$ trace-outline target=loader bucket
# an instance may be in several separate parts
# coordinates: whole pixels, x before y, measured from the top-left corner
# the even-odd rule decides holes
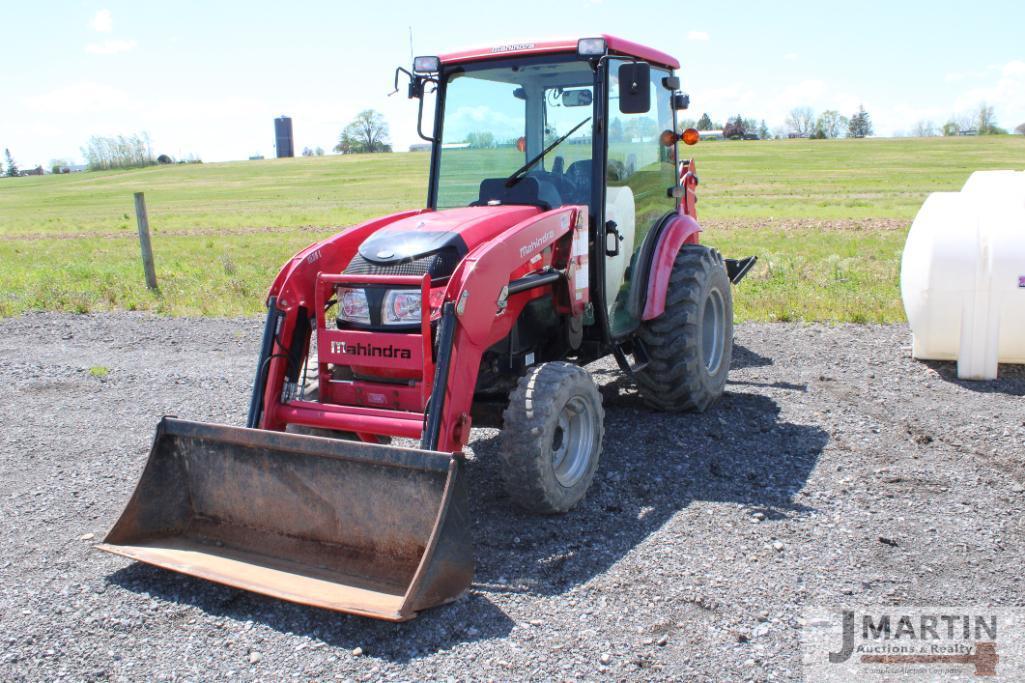
[[[158,427],[148,462],[130,502],[99,548],[129,558],[223,584],[303,604],[394,621],[410,619],[420,610],[455,600],[468,588],[475,569],[460,455],[164,418]]]

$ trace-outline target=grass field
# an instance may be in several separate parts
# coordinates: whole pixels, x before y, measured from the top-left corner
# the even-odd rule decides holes
[[[296,250],[347,225],[390,211],[423,205],[428,157],[422,153],[255,161],[151,168],[141,170],[0,180],[0,316],[32,310],[94,311],[116,308],[153,310],[161,313],[227,315],[260,311],[265,290],[280,265]],[[692,150],[701,180],[699,210],[706,231],[702,239],[730,255],[759,254],[761,262],[736,293],[738,319],[890,321],[903,319],[897,284],[900,252],[908,226],[928,192],[958,189],[972,170],[1025,167],[1025,137],[703,143]],[[148,293],[142,282],[131,193],[144,190],[149,208],[160,293]]]

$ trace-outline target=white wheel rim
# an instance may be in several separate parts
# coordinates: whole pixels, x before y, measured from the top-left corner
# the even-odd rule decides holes
[[[570,488],[580,481],[587,472],[592,456],[597,428],[597,416],[593,406],[585,397],[578,395],[571,398],[563,407],[558,417],[552,440],[552,464],[556,480],[565,488]]]
[[[715,374],[718,370],[722,361],[725,343],[725,305],[722,295],[718,289],[712,289],[705,304],[702,320],[702,355],[705,366],[710,374]]]

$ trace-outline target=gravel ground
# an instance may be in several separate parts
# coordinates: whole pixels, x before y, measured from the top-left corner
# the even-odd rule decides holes
[[[740,325],[729,393],[703,416],[649,413],[610,361],[593,365],[608,409],[605,456],[591,493],[580,508],[562,517],[534,517],[513,510],[497,485],[496,432],[475,429],[469,473],[477,546],[477,577],[467,597],[400,626],[296,606],[133,563],[92,549],[120,513],[144,464],[157,419],[162,415],[242,424],[262,321],[165,319],[141,314],[83,316],[38,314],[0,321],[0,475],[0,513],[5,524],[0,555],[0,680],[26,680],[495,678],[759,680],[800,680],[800,620],[802,607],[862,604],[1025,604],[1022,568],[1025,564],[1025,371],[1003,366],[1000,382],[959,383],[950,364],[911,361],[904,326]]]

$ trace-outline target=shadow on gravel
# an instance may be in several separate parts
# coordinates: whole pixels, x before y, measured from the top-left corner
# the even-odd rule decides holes
[[[735,342],[733,348],[732,355],[731,370],[735,370],[754,367],[764,367],[773,365],[773,359],[759,354]]]
[[[922,360],[922,362],[930,368],[938,373],[942,379],[963,388],[980,393],[997,393],[1020,397],[1025,396],[1025,365],[1000,364],[998,368],[998,380],[978,381],[962,380],[957,377],[957,362],[948,361]]]
[[[484,596],[474,590],[453,604],[431,610],[412,621],[398,624],[353,616],[273,599],[139,563],[134,563],[107,576],[108,583],[136,593],[172,603],[194,606],[215,617],[225,617],[241,624],[250,621],[263,624],[279,632],[308,638],[339,650],[338,657],[348,657],[354,648],[361,647],[366,655],[402,663],[468,642],[506,637],[511,631],[515,622]]]
[[[563,516],[541,517],[519,512],[501,492],[497,439],[476,440],[472,444],[477,457],[469,469],[477,548],[476,585],[488,591],[557,595],[604,572],[693,501],[716,501],[741,505],[772,518],[803,512],[808,509],[793,502],[793,495],[804,486],[829,438],[824,429],[779,421],[779,406],[767,396],[729,391],[717,405],[702,415],[654,413],[645,407],[630,382],[617,371],[593,369],[596,379],[614,378],[602,387],[606,412],[605,448],[602,463],[587,498],[578,508]]]
[[[519,593],[553,598],[607,570],[693,501],[729,502],[777,518],[807,510],[792,499],[804,485],[829,437],[818,427],[780,422],[777,402],[757,394],[729,391],[714,408],[701,415],[654,413],[643,405],[631,382],[618,371],[593,369],[606,405],[606,439],[603,460],[587,498],[578,508],[563,516],[538,516],[522,512],[510,503],[502,490],[497,437],[482,438],[478,429],[471,444],[476,457],[467,466],[478,570],[470,594],[454,604],[428,611],[410,623],[392,624],[283,602],[141,564],[133,564],[108,576],[110,584],[167,602],[190,605],[235,622],[258,622],[285,634],[301,635],[337,649],[341,658],[357,646],[369,655],[401,663],[472,641],[506,637],[515,622],[488,598],[487,593]],[[542,602],[528,609],[532,616],[543,618],[546,606]],[[772,362],[748,351],[741,362]]]

